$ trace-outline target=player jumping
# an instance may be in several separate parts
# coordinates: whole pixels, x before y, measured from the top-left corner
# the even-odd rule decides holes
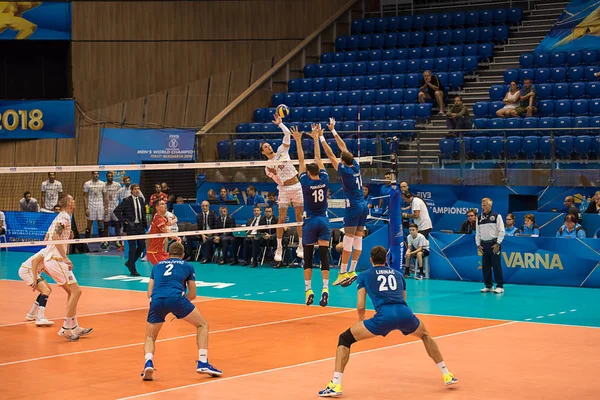
[[[281,224],[286,222],[288,208],[291,204],[294,208],[297,223],[302,221],[303,207],[303,200],[302,189],[297,176],[297,169],[291,164],[280,164],[273,167],[265,167],[266,174],[278,184],[279,198],[279,216],[278,223]],[[281,117],[275,114],[273,123],[277,125],[284,133],[282,145],[278,147],[276,154],[268,142],[261,143],[260,148],[261,153],[266,156],[269,160],[282,161],[290,161],[289,149],[291,142],[291,132],[283,123]],[[277,236],[277,247],[274,258],[276,262],[281,262],[283,250],[282,240],[283,236],[283,228],[277,228],[276,232]],[[299,258],[304,258],[302,246],[298,246],[296,253]],[[297,229],[300,243],[302,240],[302,226],[298,226]]]
[[[422,340],[429,355],[434,361],[442,372],[445,385],[451,385],[459,382],[447,368],[440,351],[435,341],[431,336],[424,325],[413,313],[406,303],[406,290],[405,281],[401,273],[386,266],[387,250],[381,246],[376,246],[371,250],[370,259],[373,266],[359,275],[357,284],[358,292],[357,309],[359,321],[340,335],[337,349],[334,376],[332,380],[325,389],[319,392],[320,397],[337,397],[342,395],[342,376],[350,355],[350,348],[353,343],[378,336],[385,336],[395,330],[399,330],[405,335],[411,334]],[[368,294],[377,312],[373,318],[365,320],[366,295]]]
[[[302,245],[304,250],[304,272],[306,305],[311,305],[314,300],[314,293],[311,288],[314,245],[318,244],[321,263],[321,271],[323,283],[320,305],[324,307],[328,304],[329,293],[328,289],[329,277],[329,249],[331,230],[327,213],[327,193],[329,181],[329,177],[321,160],[320,154],[319,135],[322,130],[319,124],[313,124],[311,135],[314,141],[315,163],[305,165],[302,143],[302,135],[295,126],[291,130],[297,144],[299,164],[299,178],[302,188],[305,209],[304,216]]]
[[[149,381],[153,380],[154,369],[153,358],[155,350],[155,343],[164,322],[167,314],[171,313],[176,317],[184,320],[197,328],[197,343],[199,351],[199,358],[196,371],[201,374],[207,374],[214,377],[222,375],[222,371],[209,364],[207,356],[208,340],[208,323],[191,301],[196,298],[196,291],[195,272],[192,265],[182,260],[184,253],[184,246],[177,242],[171,245],[169,251],[169,258],[160,262],[153,267],[148,288],[148,296],[151,300],[147,320],[146,337],[144,348],[146,362],[142,374],[143,381]],[[187,284],[188,294],[185,293]]]
[[[362,242],[366,220],[369,212],[368,205],[363,196],[362,181],[359,163],[349,151],[343,140],[335,130],[335,120],[330,117],[330,122],[327,126],[332,133],[341,152],[339,161],[325,140],[322,140],[323,147],[341,181],[346,201],[346,207],[344,219],[344,233],[342,258],[339,275],[332,285],[350,286],[358,277],[355,271],[358,260],[362,251]],[[352,263],[348,271],[348,262],[352,254]]]

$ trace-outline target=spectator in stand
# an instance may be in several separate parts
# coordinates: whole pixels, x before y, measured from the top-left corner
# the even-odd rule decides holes
[[[209,189],[207,193],[207,200],[210,201],[214,201],[218,200],[216,193],[213,189]]]
[[[267,205],[271,207],[275,207],[277,204],[277,197],[276,192],[269,192],[267,196]]]
[[[219,200],[220,200],[221,205],[226,204],[227,201],[231,201],[235,200],[234,196],[228,193],[227,189],[224,187],[223,186],[220,190],[220,195],[218,199]]]
[[[509,111],[508,116],[518,117],[525,113],[527,117],[531,117],[537,113],[537,102],[535,90],[535,86],[531,84],[532,82],[530,78],[525,79],[522,87],[519,92],[520,94],[520,102],[519,106]]]
[[[185,204],[184,201],[183,197],[177,197],[176,200],[176,204]]]
[[[566,209],[566,213],[574,215],[576,218],[576,222],[581,222],[581,220],[579,210],[575,205],[573,196],[567,196],[564,201],[564,204]]]
[[[460,228],[459,233],[466,234],[472,234],[476,231],[477,211],[476,209],[469,209],[467,212],[467,220],[463,222]]]
[[[418,227],[418,232],[422,234],[427,239],[429,238],[429,234],[432,229],[432,223],[429,214],[427,206],[423,200],[418,197],[414,196],[411,192],[406,192],[401,194],[405,202],[410,204],[412,212],[411,214],[407,213],[402,213],[402,218],[412,218],[414,222]]]
[[[514,214],[512,213],[508,213],[506,217],[505,231],[505,235],[508,236],[517,236],[519,232],[519,230],[514,226],[515,220]]]
[[[600,191],[597,191],[588,206],[584,212],[584,213],[589,214],[600,214]]]
[[[119,191],[117,194],[119,203],[124,199],[130,196],[131,196],[131,178],[128,176],[124,176],[122,180],[124,185]],[[140,190],[139,192],[139,196],[145,203],[145,198],[142,192]]]
[[[58,204],[54,206],[53,211],[55,213],[60,213],[61,211],[61,206]]]
[[[584,239],[586,238],[586,234],[581,225],[577,223],[577,217],[572,214],[567,214],[564,221],[565,221],[564,225],[557,231],[556,238],[573,238]]]
[[[164,193],[168,196],[172,194],[168,185],[167,182],[161,182],[161,189],[162,193]]]
[[[42,207],[46,210],[51,211],[58,203],[59,198],[62,191],[62,182],[55,180],[55,173],[50,171],[47,175],[48,179],[42,182],[41,188],[42,194]]]
[[[31,192],[28,191],[24,192],[23,197],[20,201],[20,207],[22,212],[39,212],[39,206],[38,201],[34,198],[32,197]]]
[[[512,117],[512,112],[516,109],[520,96],[520,91],[518,90],[517,81],[510,81],[510,88],[503,100],[505,106],[496,112],[496,116],[500,118],[505,117]]]
[[[373,208],[372,200],[372,196],[370,192],[370,188],[366,185],[363,185],[362,187],[363,191],[363,195],[365,200],[366,201],[369,208]]]
[[[423,73],[423,77],[421,81],[420,91],[418,95],[419,103],[423,103],[427,100],[435,99],[439,108],[439,115],[444,115],[444,103],[445,91],[443,86],[441,82],[437,76],[433,75],[430,70],[425,70]]]
[[[471,122],[469,112],[466,106],[462,102],[462,98],[457,95],[454,99],[454,104],[450,106],[446,115],[446,124],[447,128],[451,130],[447,135],[449,137],[456,137],[456,132],[454,131],[467,130],[471,128]]]
[[[6,234],[7,228],[5,215],[1,210],[0,213],[0,235],[2,235]]]
[[[327,199],[332,199],[332,191],[329,187],[327,194]]]
[[[152,210],[152,215],[156,214],[155,213],[154,208],[155,201],[156,202],[159,200],[164,200],[166,205],[168,198],[167,194],[162,192],[162,188],[161,184],[157,183],[155,185],[155,193],[151,195],[150,199],[149,206]]]
[[[254,206],[259,205],[263,205],[266,203],[263,197],[260,194],[259,195],[255,186],[252,185],[247,187],[247,196],[245,200],[246,205],[250,205]]]
[[[535,216],[532,214],[526,214],[524,217],[524,224],[519,231],[519,232],[516,236],[525,235],[529,235],[537,237],[539,237],[540,233],[540,229],[539,228],[535,223]]]

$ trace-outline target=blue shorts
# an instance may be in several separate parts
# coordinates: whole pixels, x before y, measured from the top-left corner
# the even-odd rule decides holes
[[[387,305],[380,308],[380,309],[373,318],[365,320],[364,325],[369,331],[375,335],[385,336],[395,330],[400,330],[404,335],[408,335],[416,331],[420,324],[419,319],[414,315],[412,311],[407,305],[398,304],[396,305]]]
[[[368,205],[366,203],[359,205],[353,205],[345,209],[344,223],[344,227],[364,227],[366,223],[366,220],[369,214]]]
[[[302,228],[302,244],[307,245],[314,244],[321,240],[330,241],[331,234],[331,230],[328,218],[323,216],[318,216],[316,217],[311,217],[304,220]]]
[[[152,323],[161,323],[165,322],[165,318],[168,313],[171,313],[179,319],[184,318],[190,314],[194,309],[195,307],[187,297],[182,296],[178,298],[166,298],[152,299],[148,315],[147,322]]]

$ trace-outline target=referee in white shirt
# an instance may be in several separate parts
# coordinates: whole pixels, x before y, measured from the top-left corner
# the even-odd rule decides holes
[[[482,198],[482,213],[477,219],[475,240],[479,251],[482,253],[482,268],[485,288],[481,289],[482,293],[492,292],[500,294],[504,293],[503,284],[503,275],[501,263],[501,244],[505,235],[505,227],[501,215],[491,210],[493,202],[488,198]],[[493,290],[492,269],[496,282],[496,288]]]

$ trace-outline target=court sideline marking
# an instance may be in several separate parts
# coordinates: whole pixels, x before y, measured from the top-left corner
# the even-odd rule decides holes
[[[281,367],[233,376],[231,377],[221,378],[198,383],[151,392],[146,393],[122,398],[117,399],[119,400],[128,400],[163,393],[194,387],[202,385],[216,383],[245,377],[252,376],[294,368],[328,361],[335,360],[335,357],[329,357],[327,358]],[[489,329],[511,325],[511,324],[522,323],[519,321],[510,321],[500,324],[466,330],[444,335],[435,336],[434,339],[440,339]],[[415,340],[413,341],[387,346],[381,347],[374,349],[366,350],[349,354],[353,356],[370,353],[378,351],[401,347],[422,342],[421,340]]]

